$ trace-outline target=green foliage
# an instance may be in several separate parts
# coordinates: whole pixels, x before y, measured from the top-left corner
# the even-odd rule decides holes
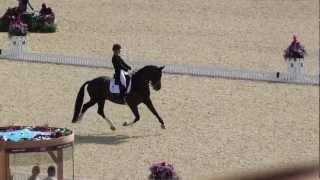
[[[36,16],[32,16],[32,17],[29,24],[28,25],[29,28],[28,28],[30,32],[48,33],[52,33],[56,32],[57,26],[56,24],[52,23],[53,24],[49,23],[48,23],[41,21],[40,17]]]
[[[39,20],[37,16],[32,16],[29,22],[28,26],[28,30],[31,32],[37,32],[37,31],[39,28]]]
[[[8,27],[7,23],[0,19],[0,32],[7,32],[8,31]]]
[[[43,33],[52,33],[56,32],[57,27],[56,24],[51,24],[45,23],[40,27],[39,31]]]

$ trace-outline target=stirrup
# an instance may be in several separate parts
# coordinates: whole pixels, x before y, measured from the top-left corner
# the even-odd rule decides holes
[[[122,96],[121,92],[119,95],[121,99],[125,102],[126,100],[126,95],[124,93]]]

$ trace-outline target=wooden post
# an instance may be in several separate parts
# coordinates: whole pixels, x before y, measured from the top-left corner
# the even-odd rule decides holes
[[[9,169],[9,155],[4,151],[6,150],[2,150],[1,152],[0,150],[0,179],[3,180],[1,179],[5,180],[9,180],[10,176]]]
[[[59,149],[57,153],[57,161],[58,159],[57,166],[57,174],[58,180],[63,180],[63,149]]]
[[[58,165],[58,158],[57,157],[53,151],[49,151],[48,153],[54,162]]]

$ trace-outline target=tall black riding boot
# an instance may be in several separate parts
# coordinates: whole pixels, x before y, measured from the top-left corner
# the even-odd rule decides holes
[[[120,99],[121,97],[124,102],[126,101],[125,98],[125,88],[122,84],[119,86],[120,90]]]

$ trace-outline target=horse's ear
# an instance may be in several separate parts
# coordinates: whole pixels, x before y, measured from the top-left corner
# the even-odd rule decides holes
[[[163,70],[165,67],[166,66],[162,66],[161,65],[160,70]]]

